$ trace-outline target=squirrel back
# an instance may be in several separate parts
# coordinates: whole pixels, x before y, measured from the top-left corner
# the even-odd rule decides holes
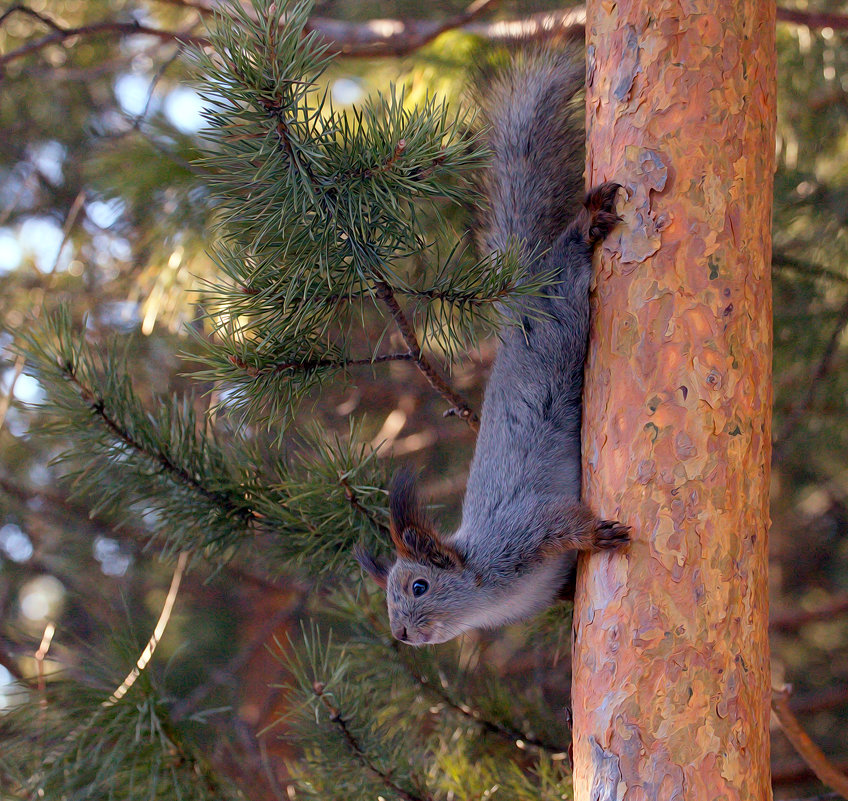
[[[582,49],[572,47],[564,50],[535,49],[516,52],[508,66],[480,69],[477,96],[483,122],[488,128],[486,140],[493,157],[480,182],[488,204],[478,223],[478,244],[484,253],[504,251],[511,240],[524,242],[527,249],[547,250],[566,227],[578,209],[582,198],[585,143],[582,96],[585,69]]]
[[[573,51],[536,50],[517,54],[509,66],[486,76],[481,105],[493,162],[480,182],[488,202],[477,234],[482,251],[495,254],[519,243],[525,269],[550,275],[549,292],[525,299],[512,310],[513,322],[501,331],[501,345],[487,386],[477,444],[469,475],[460,529],[444,537],[423,510],[411,474],[399,473],[390,492],[391,534],[397,557],[391,566],[358,549],[358,563],[386,590],[392,633],[413,646],[443,642],[471,629],[493,627],[534,615],[556,600],[573,575],[576,551],[615,548],[628,541],[628,529],[616,522],[600,520],[580,501],[580,426],[583,374],[589,327],[589,290],[593,248],[619,221],[615,211],[616,183],[593,188],[581,206],[584,141],[577,99],[583,80],[583,59]]]

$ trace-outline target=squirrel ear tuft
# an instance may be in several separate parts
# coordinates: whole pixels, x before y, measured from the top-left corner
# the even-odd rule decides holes
[[[361,545],[357,545],[354,549],[354,557],[364,572],[368,574],[381,588],[385,590],[387,585],[388,574],[391,566],[385,559],[376,557],[369,552]]]
[[[431,527],[419,498],[417,491],[415,474],[407,468],[403,468],[394,475],[389,492],[389,500],[391,523],[390,533],[393,541],[398,550],[402,550],[401,533],[409,527],[424,528]]]
[[[462,568],[463,561],[458,552],[443,541],[424,510],[417,493],[414,474],[408,470],[401,470],[395,476],[390,491],[391,537],[399,556],[412,559],[444,569]]]

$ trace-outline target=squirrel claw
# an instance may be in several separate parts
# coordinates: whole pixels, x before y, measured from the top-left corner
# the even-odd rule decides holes
[[[584,202],[586,216],[588,217],[584,234],[589,243],[594,244],[603,240],[622,218],[616,213],[616,197],[621,185],[615,182],[605,182],[595,187],[589,191]]]
[[[598,523],[595,532],[595,539],[594,544],[596,549],[601,550],[606,550],[620,547],[630,542],[630,534],[631,528],[616,521],[603,520]]]

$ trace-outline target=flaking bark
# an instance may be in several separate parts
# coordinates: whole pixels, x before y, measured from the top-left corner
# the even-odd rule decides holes
[[[573,686],[575,799],[674,799],[694,801],[769,799],[769,665],[766,560],[771,423],[771,217],[775,106],[774,3],[757,0],[697,0],[692,3],[590,0],[587,10],[588,80],[588,186],[615,179],[626,187],[618,208],[626,222],[603,246],[593,306],[594,319],[587,370],[583,439],[584,493],[597,513],[633,526],[633,543],[627,552],[581,556],[574,622],[575,641]]]

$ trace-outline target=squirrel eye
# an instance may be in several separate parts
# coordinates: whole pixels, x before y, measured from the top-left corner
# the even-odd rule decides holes
[[[413,597],[419,597],[425,593],[428,589],[429,585],[427,581],[422,579],[418,579],[413,582],[412,587]]]

